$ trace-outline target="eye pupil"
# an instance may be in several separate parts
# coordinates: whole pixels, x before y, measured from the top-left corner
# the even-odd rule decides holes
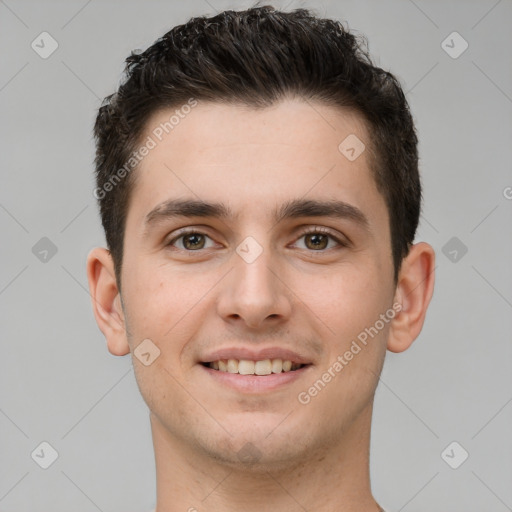
[[[188,249],[199,249],[203,247],[204,245],[204,239],[203,235],[199,234],[195,233],[197,234],[189,234],[184,236],[183,239],[183,245]]]
[[[327,237],[326,235],[318,234],[308,234],[310,235],[306,235],[306,244],[309,247],[308,241],[312,242],[312,247],[309,248],[320,249],[323,249],[327,247]]]

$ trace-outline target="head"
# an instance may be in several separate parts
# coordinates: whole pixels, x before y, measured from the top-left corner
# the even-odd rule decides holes
[[[336,21],[317,18],[302,8],[288,14],[263,6],[241,12],[227,11],[211,18],[199,17],[172,29],[145,51],[127,57],[126,75],[117,92],[105,99],[95,124],[97,190],[108,250],[95,250],[88,258],[88,274],[96,317],[113,355],[133,354],[144,339],[155,357],[149,366],[133,357],[139,389],[164,430],[220,460],[239,465],[237,451],[249,441],[263,453],[262,464],[303,459],[305,454],[334,444],[339,434],[361,416],[367,421],[386,350],[404,351],[420,333],[433,288],[433,251],[426,243],[412,245],[419,219],[421,198],[416,133],[401,86],[391,74],[373,65],[363,43]],[[225,359],[279,359],[280,354],[303,366],[289,382],[271,391],[248,379],[245,391],[224,384],[207,367]],[[280,425],[291,403],[296,413]]]
[[[289,97],[357,113],[367,128],[366,153],[374,181],[387,206],[395,283],[403,259],[408,253],[418,226],[421,203],[421,187],[418,169],[417,137],[408,105],[400,85],[392,74],[372,64],[363,37],[357,38],[338,21],[317,18],[303,8],[287,14],[268,7],[260,7],[241,12],[227,11],[211,18],[199,17],[169,31],[144,52],[131,54],[126,60],[125,78],[118,91],[107,97],[99,111],[94,129],[97,146],[96,165],[97,188],[95,194],[98,199],[108,247],[112,254],[119,288],[123,257],[126,218],[140,156],[136,153],[144,142],[145,129],[151,116],[160,109],[188,109],[191,101],[241,105],[258,110],[268,108]]]

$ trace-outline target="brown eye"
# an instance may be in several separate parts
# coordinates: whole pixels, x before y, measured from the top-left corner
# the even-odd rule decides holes
[[[192,234],[188,234],[183,236],[183,245],[186,249],[193,250],[200,249],[204,248],[205,240],[203,235],[198,233],[194,233]]]
[[[318,252],[328,251],[336,248],[340,249],[348,246],[346,242],[342,241],[339,237],[322,227],[316,227],[303,232],[295,244],[295,246],[301,249]]]
[[[329,240],[328,240],[330,236],[318,233],[314,233],[312,234],[308,234],[304,235],[305,237],[305,244],[309,249],[318,250],[322,250],[326,248]]]
[[[185,232],[171,240],[168,245],[180,250],[187,251],[198,251],[204,249],[212,248],[214,244],[210,237],[205,234],[198,232],[192,231],[188,231],[190,232]]]

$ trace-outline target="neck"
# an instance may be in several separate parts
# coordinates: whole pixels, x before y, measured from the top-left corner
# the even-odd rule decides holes
[[[236,512],[240,510],[247,512],[259,512],[263,510],[279,510],[285,512],[296,512],[307,510],[318,512],[330,512],[334,509],[338,512],[379,512],[380,508],[372,497],[369,478],[369,448],[372,408],[370,403],[337,439],[326,440],[325,445],[307,456],[303,462],[284,463],[278,468],[271,465],[260,465],[256,468],[243,465],[236,467],[214,459],[195,446],[176,438],[166,429],[155,415],[151,414],[151,424],[155,456],[157,484],[157,512]]]

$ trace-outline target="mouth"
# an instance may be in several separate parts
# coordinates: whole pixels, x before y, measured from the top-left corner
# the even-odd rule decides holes
[[[252,360],[246,359],[223,359],[207,362],[201,362],[202,365],[213,370],[225,373],[253,376],[267,376],[269,375],[293,372],[311,365],[277,358],[275,359]]]

